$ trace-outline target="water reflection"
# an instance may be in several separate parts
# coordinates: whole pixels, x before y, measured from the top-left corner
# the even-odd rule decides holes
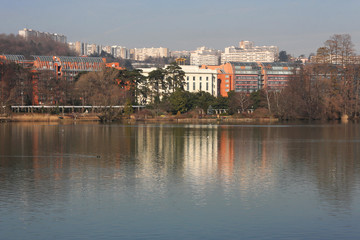
[[[359,124],[336,125],[227,126],[221,125],[139,125],[135,126],[88,124],[78,125],[11,124],[0,124],[0,213],[4,213],[9,209],[19,211],[25,222],[34,217],[34,212],[41,210],[54,215],[58,218],[64,217],[60,212],[67,209],[66,205],[94,204],[104,202],[117,208],[114,202],[133,208],[138,204],[150,211],[154,211],[173,206],[177,206],[179,213],[190,205],[204,207],[224,204],[244,209],[267,208],[278,205],[277,201],[304,203],[315,197],[318,203],[330,214],[351,213],[359,198],[360,140],[360,128]]]

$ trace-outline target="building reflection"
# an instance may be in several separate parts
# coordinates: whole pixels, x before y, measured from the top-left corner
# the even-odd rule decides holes
[[[188,188],[196,203],[205,204],[207,194],[216,186],[220,184],[225,198],[235,192],[240,192],[243,198],[271,191],[290,188],[315,189],[321,202],[332,211],[346,211],[352,202],[360,167],[357,160],[360,156],[359,139],[360,128],[357,124],[306,127],[302,126],[248,126],[194,125],[177,126],[171,125],[139,125],[135,126],[90,124],[84,125],[11,124],[0,126],[0,156],[13,156],[9,158],[1,157],[0,162],[3,170],[0,175],[0,190],[13,191],[26,203],[40,201],[46,204],[59,201],[67,201],[70,194],[90,193],[100,185],[105,189],[111,189],[143,199],[167,198],[173,187]]]

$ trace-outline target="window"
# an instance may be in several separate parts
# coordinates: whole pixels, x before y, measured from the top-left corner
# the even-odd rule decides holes
[[[187,76],[187,81],[189,81],[189,76]]]
[[[195,81],[195,75],[193,78],[193,81]]]
[[[206,77],[206,81],[208,81],[209,77]]]
[[[208,81],[206,84],[206,89],[208,92]]]
[[[201,92],[202,88],[202,83],[200,81],[199,85],[199,89]]]
[[[195,92],[195,82],[193,82],[193,89]]]
[[[200,82],[202,79],[201,75],[199,78]]]
[[[189,83],[186,83],[187,87],[187,91],[189,91]]]

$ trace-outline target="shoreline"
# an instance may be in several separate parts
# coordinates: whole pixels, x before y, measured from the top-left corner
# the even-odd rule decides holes
[[[23,114],[13,114],[9,116],[0,116],[0,122],[60,122],[64,121],[68,122],[77,121],[100,121],[100,119],[95,115],[72,115],[56,115],[45,113],[25,113]]]
[[[172,116],[155,118],[136,118],[132,116],[129,118],[123,118],[113,122],[125,122],[129,124],[142,123],[192,123],[207,124],[230,123],[242,123],[261,122],[272,123],[279,122],[279,119],[275,118],[235,118],[226,116],[226,117],[223,116],[215,118],[188,118]],[[56,115],[44,113],[26,113],[22,114],[13,114],[9,116],[0,116],[0,122],[101,122],[100,118],[94,114],[61,115]]]

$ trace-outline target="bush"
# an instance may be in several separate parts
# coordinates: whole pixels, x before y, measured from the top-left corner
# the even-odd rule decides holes
[[[152,118],[156,115],[155,114],[153,110],[145,109],[143,109],[139,111],[134,114],[133,114],[136,119],[141,119]]]
[[[271,115],[268,109],[264,108],[257,108],[252,114],[253,117],[256,118],[266,118],[271,117]]]

